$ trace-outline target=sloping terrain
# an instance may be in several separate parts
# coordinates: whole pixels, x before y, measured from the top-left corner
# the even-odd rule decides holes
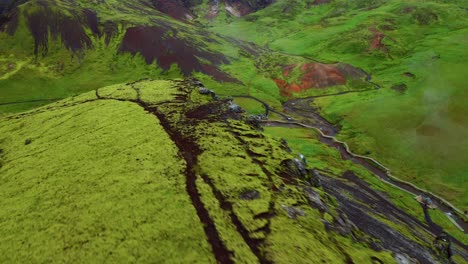
[[[433,234],[425,225],[399,209],[380,193],[367,186],[366,191],[347,203],[342,189],[355,194],[354,184],[364,184],[350,172],[342,177],[308,168],[304,162],[294,157],[286,143],[274,139],[249,125],[245,115],[228,100],[215,100],[199,92],[198,81],[156,81],[147,80],[107,87],[27,112],[5,117],[0,120],[1,176],[0,223],[1,237],[1,262],[72,262],[86,263],[90,261],[135,262],[266,263],[305,263],[309,262],[340,263],[391,263],[399,259],[431,263],[446,256],[432,249]],[[453,253],[466,259],[466,254],[457,242],[453,244]],[[365,207],[373,203],[382,203],[379,207]]]
[[[49,99],[64,98],[107,85],[149,77],[180,77],[198,73],[218,83],[229,82],[239,86],[242,82],[224,71],[222,67],[250,55],[254,50],[251,44],[233,41],[208,32],[202,29],[173,19],[160,12],[145,1],[109,1],[103,2],[75,1],[33,0],[13,7],[0,20],[0,87],[0,104],[4,104]],[[17,105],[22,110],[31,108],[31,104]],[[8,106],[1,109],[7,112],[18,108]]]
[[[334,0],[314,5],[315,1],[277,1],[266,9],[231,22],[210,24],[211,30],[262,45],[268,45],[272,50],[309,59],[308,63],[346,63],[367,72],[375,86],[346,81],[347,88],[341,86],[345,83],[335,71],[330,71],[330,84],[339,85],[326,89],[309,88],[316,78],[307,77],[324,72],[324,67],[318,68],[310,73],[297,71],[298,67],[286,77],[277,74],[273,77],[284,95],[313,98],[311,106],[337,127],[342,128],[338,136],[341,140],[349,143],[351,148],[359,154],[373,157],[383,163],[399,177],[442,196],[465,212],[467,208],[468,161],[467,120],[462,116],[468,116],[463,70],[467,68],[467,1],[346,1]],[[283,71],[293,64],[283,63],[276,71]],[[363,93],[346,93],[350,87]]]
[[[464,72],[467,67],[467,5],[465,1],[327,0],[224,1],[202,0],[118,0],[0,0],[0,262],[81,262],[322,263],[467,263],[468,117]]]

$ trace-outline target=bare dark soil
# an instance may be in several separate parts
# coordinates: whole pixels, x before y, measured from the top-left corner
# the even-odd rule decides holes
[[[153,0],[150,2],[152,2],[154,6],[157,10],[170,16],[176,19],[183,20],[187,20],[188,18],[193,16],[193,15],[189,8],[191,7],[190,1],[175,0],[171,1],[163,0]]]
[[[92,41],[86,33],[84,27],[95,28],[96,18],[88,11],[84,22],[82,17],[77,14],[70,17],[52,10],[50,10],[45,3],[38,11],[27,15],[28,21],[28,26],[34,39],[34,53],[37,57],[38,53],[46,54],[48,50],[49,33],[53,39],[58,39],[60,38],[65,47],[73,52],[77,52],[92,47]]]
[[[19,17],[19,10],[16,8],[11,11],[5,14],[0,14],[0,31],[8,33],[11,37],[15,33],[18,26],[19,20],[18,15]]]
[[[230,62],[223,54],[204,50],[204,46],[192,39],[179,38],[176,30],[164,25],[158,26],[144,26],[128,28],[122,41],[119,52],[128,52],[134,55],[141,54],[149,65],[155,61],[159,66],[165,70],[169,70],[172,64],[176,64],[184,75],[188,76],[193,72],[201,72],[213,76],[217,81],[226,82],[240,82],[222,71],[217,67],[221,64],[226,64]],[[199,58],[211,63],[209,64],[202,62]]]

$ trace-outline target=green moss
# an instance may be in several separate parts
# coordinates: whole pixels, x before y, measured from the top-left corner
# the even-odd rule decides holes
[[[2,231],[0,253],[2,262],[77,262],[82,263],[111,261],[116,262],[148,261],[169,262],[176,260],[214,262],[201,225],[184,189],[184,163],[179,159],[176,148],[155,118],[134,103],[105,100],[78,104],[70,106],[57,107],[43,112],[38,111],[22,118],[1,120],[0,141],[4,152],[2,156],[3,165],[0,169],[1,185],[0,227]],[[31,139],[31,144],[24,145],[25,139]],[[26,244],[29,250],[23,250]]]

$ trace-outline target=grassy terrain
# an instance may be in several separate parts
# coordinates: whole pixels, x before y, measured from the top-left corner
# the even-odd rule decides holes
[[[410,213],[421,221],[425,221],[420,204],[416,201],[412,195],[397,189],[384,183],[366,170],[360,166],[356,165],[349,161],[344,161],[339,152],[326,146],[317,139],[317,132],[309,129],[272,127],[267,127],[264,132],[275,137],[285,139],[294,150],[306,157],[309,166],[320,169],[329,171],[337,175],[342,175],[345,171],[350,170],[354,171],[374,187],[374,188],[387,194],[396,205]],[[447,217],[437,209],[431,212],[433,221],[440,225],[449,233],[464,243],[468,243],[467,236],[448,221]]]
[[[173,28],[177,33],[177,37],[198,49],[208,52],[218,52],[228,58],[231,62],[230,68],[253,68],[252,60],[247,58],[248,53],[243,52],[239,43],[214,35],[192,25],[188,25],[170,18],[151,8],[140,3],[136,4],[131,1],[107,1],[103,5],[89,1],[80,1],[76,4],[72,1],[47,1],[47,8],[38,8],[38,1],[32,0],[18,7],[18,23],[17,28],[13,35],[0,31],[0,100],[0,112],[5,113],[26,110],[41,104],[27,102],[32,100],[65,98],[74,95],[108,85],[132,81],[144,78],[173,78],[182,76],[180,67],[174,64],[167,70],[162,69],[156,62],[148,65],[144,58],[139,54],[133,56],[128,53],[121,53],[119,49],[127,29],[131,27],[145,25],[167,25]],[[29,23],[31,14],[37,14],[45,11],[55,13],[49,16],[63,16],[77,22],[90,39],[92,47],[75,51],[66,49],[64,45],[65,41],[59,36],[55,39],[50,31],[46,53],[34,54],[34,40]],[[91,28],[77,15],[88,9],[94,10],[99,20],[98,29],[102,31],[101,35],[94,35]],[[106,43],[106,26],[109,23],[115,24],[115,30]],[[244,93],[245,89],[241,84],[231,83],[224,91],[235,89]],[[217,88],[224,87],[218,82],[213,81],[211,76],[200,73],[203,79],[211,80]],[[242,71],[232,71],[232,75],[242,80],[247,80]],[[21,104],[11,105],[1,105],[14,102],[26,102]],[[256,76],[250,75],[249,80]]]
[[[1,153],[0,166],[1,194],[0,227],[1,237],[0,262],[66,262],[89,263],[89,261],[126,263],[131,262],[169,262],[177,260],[192,262],[214,262],[200,224],[184,188],[184,162],[178,158],[176,148],[156,119],[134,103],[109,100],[83,102],[96,99],[92,93],[72,100],[59,102],[48,109],[40,109],[35,112],[25,113],[24,117],[1,120],[0,145]]]
[[[39,11],[37,0],[19,6],[19,25],[13,36],[0,31],[0,258],[0,262],[152,262],[219,262],[220,254],[213,250],[213,240],[220,239],[218,245],[236,263],[255,263],[265,259],[277,263],[305,262],[346,263],[394,262],[394,252],[373,249],[373,237],[354,228],[345,236],[333,230],[341,220],[337,202],[321,188],[311,188],[306,179],[285,179],[283,162],[304,154],[310,167],[327,171],[337,178],[349,169],[384,194],[397,206],[423,222],[421,208],[411,196],[386,185],[365,170],[341,159],[339,153],[321,144],[310,130],[269,128],[263,134],[246,124],[244,115],[229,112],[223,100],[213,102],[185,81],[133,81],[144,78],[158,79],[181,78],[183,70],[175,63],[166,71],[154,61],[150,65],[142,55],[119,52],[126,31],[129,27],[162,25],[174,29],[163,38],[177,37],[205,52],[223,54],[229,62],[212,66],[207,58],[196,58],[206,65],[217,67],[240,82],[221,82],[212,75],[196,71],[191,73],[223,98],[230,95],[252,95],[279,109],[284,99],[273,79],[282,75],[283,66],[310,62],[315,59],[325,62],[345,62],[370,72],[382,89],[315,99],[313,103],[326,118],[342,128],[338,138],[349,143],[353,151],[374,157],[390,168],[395,175],[442,196],[465,210],[468,205],[467,189],[468,113],[463,78],[467,53],[466,4],[460,1],[335,1],[314,7],[311,1],[276,1],[272,6],[243,18],[228,17],[225,12],[210,22],[202,16],[190,24],[174,20],[148,6],[130,1],[47,1],[56,16],[74,17],[86,9],[96,10],[103,31],[107,22],[115,22],[118,28],[107,44],[104,35],[94,35],[90,26],[82,26],[93,47],[75,51],[65,48],[65,40],[48,32],[48,52],[36,56],[28,16]],[[393,221],[383,214],[372,215],[404,237],[430,248],[433,237],[426,232],[414,231],[412,226]],[[369,84],[349,83],[292,96],[303,97],[360,89]],[[434,221],[465,245],[466,237],[439,212],[431,212]],[[252,114],[264,113],[263,106],[252,100],[236,98],[235,102]],[[327,207],[326,213],[312,206],[304,190],[309,187],[319,195]],[[386,34],[379,48],[371,48],[375,30]],[[290,153],[276,137],[285,138],[294,152]],[[240,198],[247,191],[259,193],[255,199]],[[292,209],[302,212],[293,218],[288,211]],[[300,78],[300,72],[295,71],[288,79]],[[69,98],[49,105],[44,99],[56,100]]]
[[[285,186],[279,174],[281,161],[292,157],[283,147],[280,142],[252,129],[242,121],[234,120],[227,122],[205,119],[187,121],[181,111],[191,111],[208,102],[207,98],[194,93],[188,96],[188,102],[180,103],[175,98],[182,93],[173,81],[145,81],[126,85],[115,85],[68,99],[28,112],[1,118],[0,141],[1,208],[0,212],[2,245],[0,249],[2,262],[69,262],[87,263],[91,260],[118,262],[178,261],[207,263],[214,262],[204,231],[185,189],[188,161],[180,158],[185,150],[177,149],[171,126],[180,126],[181,136],[195,141],[201,150],[195,169],[198,193],[227,248],[235,253],[236,262],[256,262],[257,258],[239,232],[239,225],[248,232],[248,236],[265,242],[261,249],[262,255],[279,263],[288,263],[294,257],[298,263],[310,258],[336,262],[345,262],[343,252],[357,260],[368,260],[370,255],[391,263],[393,259],[388,251],[376,252],[361,244],[351,246],[351,238],[327,232],[317,209],[306,206],[301,186]],[[305,213],[299,220],[290,219],[282,206],[300,206]],[[164,124],[137,104],[157,105],[158,116],[163,115]],[[247,190],[259,191],[260,199],[248,200],[239,199],[239,194]],[[270,218],[255,217],[270,210],[275,215]],[[272,192],[273,186],[287,188],[281,192]],[[326,217],[333,220],[332,209]],[[239,223],[232,220],[233,216],[239,219]],[[304,232],[304,227],[314,232]],[[262,229],[268,223],[268,231]]]
[[[274,50],[329,62],[345,62],[362,68],[373,75],[373,81],[382,86],[379,91],[315,99],[315,104],[326,118],[344,127],[338,138],[350,143],[353,150],[361,154],[368,154],[384,163],[399,177],[441,195],[465,211],[468,205],[467,186],[468,164],[466,159],[468,155],[467,126],[468,109],[465,103],[467,96],[464,87],[464,71],[468,66],[466,60],[467,29],[466,3],[441,1],[334,1],[330,4],[308,7],[306,1],[296,1],[294,5],[286,1],[278,1],[270,7],[228,24],[208,24],[213,31],[234,36],[263,45],[267,44]],[[374,29],[385,34],[380,49],[371,49]],[[390,88],[403,84],[407,91],[395,91]],[[324,91],[311,91],[297,96],[318,95]],[[327,91],[334,94],[336,88]]]

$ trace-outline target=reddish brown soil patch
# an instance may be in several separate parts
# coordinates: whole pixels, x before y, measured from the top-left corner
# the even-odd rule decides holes
[[[165,70],[169,70],[172,64],[177,64],[183,74],[187,76],[194,72],[201,72],[209,75],[218,81],[233,82],[239,82],[220,70],[217,66],[221,64],[225,64],[230,63],[223,54],[207,51],[205,46],[192,39],[183,39],[177,37],[177,31],[167,26],[142,26],[136,27],[128,28],[121,44],[119,52],[128,52],[133,55],[140,54],[144,57],[147,63],[150,64],[156,61],[161,68]],[[201,61],[201,59],[210,63],[210,64]]]
[[[299,67],[302,74],[296,82],[288,82],[288,81],[276,78],[274,80],[279,88],[282,95],[288,96],[292,93],[302,92],[309,89],[316,88],[323,88],[346,84],[346,80],[349,78],[354,78],[354,79],[366,77],[366,73],[363,71],[350,65],[340,63],[334,64],[312,63],[307,63]],[[294,69],[296,69],[297,65],[289,65],[284,67],[283,68],[283,77],[288,77]]]
[[[426,125],[422,125],[416,129],[416,131],[419,135],[426,136],[436,136],[440,134],[442,130],[436,126],[430,125],[424,124]]]
[[[369,30],[373,33],[373,36],[369,46],[369,50],[379,50],[388,51],[387,47],[382,43],[383,39],[387,36],[385,34],[379,31],[374,27]]]

